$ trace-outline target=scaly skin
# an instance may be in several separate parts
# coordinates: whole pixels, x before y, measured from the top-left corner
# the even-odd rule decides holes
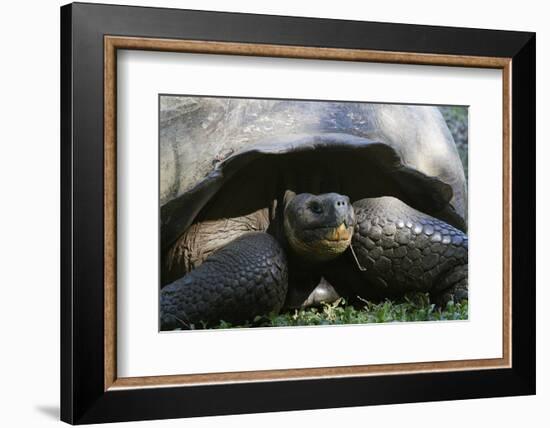
[[[286,258],[278,242],[270,235],[260,232],[251,232],[236,239],[211,255],[202,265],[182,278],[168,285],[161,290],[160,306],[161,310],[161,330],[168,330],[178,328],[187,329],[194,325],[196,329],[201,327],[201,322],[217,324],[222,320],[233,323],[238,323],[253,319],[257,315],[261,315],[280,310],[284,302],[288,286],[288,275]]]
[[[437,219],[415,210],[394,197],[365,198],[353,204],[357,221],[351,245],[357,258],[355,270],[360,273],[348,278],[347,285],[357,294],[369,297],[390,297],[410,291],[430,292],[434,301],[442,306],[449,300],[458,301],[468,298],[468,238],[463,232]]]

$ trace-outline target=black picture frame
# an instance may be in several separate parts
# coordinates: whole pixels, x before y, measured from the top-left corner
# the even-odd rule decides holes
[[[535,33],[259,15],[76,3],[61,7],[61,420],[76,424],[263,412],[521,395],[535,394]],[[338,378],[112,390],[104,389],[104,221],[104,97],[104,35],[356,49],[434,54],[501,57],[512,59],[512,224],[512,368],[442,372]]]

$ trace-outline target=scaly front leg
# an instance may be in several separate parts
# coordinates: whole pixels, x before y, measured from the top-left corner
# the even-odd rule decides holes
[[[429,291],[433,301],[444,307],[448,300],[457,301],[468,299],[468,239],[465,233],[444,222],[414,209],[392,196],[359,200],[353,204],[357,221],[352,243],[353,252],[357,260],[357,268],[360,272],[355,278],[353,288],[358,294],[373,295],[381,297],[390,297],[412,291]]]
[[[202,265],[188,274],[165,287],[161,291],[160,306],[161,330],[168,330],[176,328],[189,329],[192,325],[201,327],[201,323],[218,323],[222,320],[233,323],[238,323],[253,319],[257,315],[264,315],[280,309],[284,302],[288,286],[288,272],[285,254],[277,241],[270,235],[260,232],[250,232],[236,239],[223,247],[207,258]]]

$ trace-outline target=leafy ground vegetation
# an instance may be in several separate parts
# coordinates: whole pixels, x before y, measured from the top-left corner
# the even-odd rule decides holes
[[[449,302],[445,308],[438,308],[430,302],[428,295],[423,293],[408,294],[402,301],[385,301],[378,303],[363,301],[361,305],[350,305],[342,298],[331,304],[324,304],[320,307],[300,309],[282,313],[256,317],[253,321],[238,325],[222,321],[217,325],[205,325],[191,326],[195,328],[212,328],[217,329],[259,327],[274,327],[353,324],[422,321],[462,320],[468,319],[468,302],[455,303]]]

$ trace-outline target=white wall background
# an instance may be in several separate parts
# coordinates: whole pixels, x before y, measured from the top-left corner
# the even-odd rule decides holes
[[[5,2],[0,19],[2,47],[0,74],[0,166],[2,205],[0,212],[1,293],[0,306],[1,345],[0,360],[0,420],[2,426],[42,427],[58,424],[59,388],[59,68],[59,6],[63,3],[57,0]],[[542,229],[550,209],[549,195],[541,184],[550,182],[550,168],[544,166],[550,157],[549,134],[544,121],[550,114],[546,99],[549,95],[549,66],[550,34],[544,2],[529,0],[519,2],[464,0],[458,2],[394,0],[390,2],[358,2],[353,0],[302,2],[283,0],[268,2],[237,0],[162,0],[129,1],[125,4],[379,21],[537,31],[537,104],[538,140],[537,172],[538,262],[537,321],[538,396],[523,397],[293,412],[166,421],[144,422],[139,426],[180,427],[253,427],[362,425],[375,426],[435,426],[456,427],[475,426],[489,422],[492,426],[513,427],[524,425],[541,426],[549,420],[546,405],[550,404],[549,331],[550,316],[546,303],[550,297],[547,285],[550,281],[550,274],[543,269],[550,253],[544,243],[550,241],[548,228]]]

